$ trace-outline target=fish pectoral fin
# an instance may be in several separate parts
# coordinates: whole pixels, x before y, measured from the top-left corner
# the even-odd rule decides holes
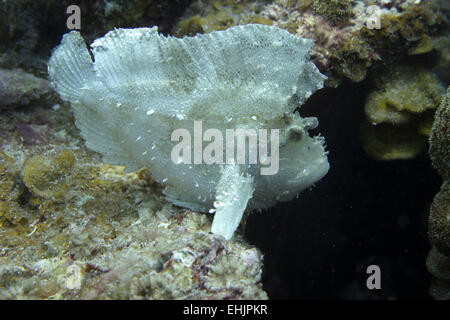
[[[95,80],[95,74],[93,70],[93,62],[89,52],[85,43],[79,32],[73,31],[64,35],[61,44],[54,51],[48,63],[48,69],[49,77],[56,90],[63,100],[70,101],[74,101],[80,98],[83,93],[83,88],[91,83]]]
[[[248,202],[253,194],[253,177],[242,173],[239,165],[223,165],[221,172],[221,177],[219,182],[216,187],[216,200],[214,204],[216,210],[211,230],[215,234],[220,235],[229,240],[239,225]]]

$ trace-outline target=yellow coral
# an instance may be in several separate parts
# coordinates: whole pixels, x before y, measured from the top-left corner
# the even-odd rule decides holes
[[[364,107],[367,119],[371,124],[367,123],[362,126],[362,139],[364,150],[377,160],[409,159],[414,157],[426,148],[426,138],[431,132],[432,117],[444,90],[440,82],[431,71],[420,67],[400,66],[378,79],[379,84],[368,96]]]
[[[381,85],[368,96],[365,106],[365,111],[369,121],[379,124],[385,122],[397,125],[410,121],[412,117],[429,109],[435,109],[438,105],[444,90],[439,81],[433,73],[425,69],[406,66],[401,66],[396,68],[393,72],[381,77],[380,80]]]
[[[414,130],[412,130],[407,126],[394,126],[387,124],[374,125],[367,122],[364,122],[361,127],[361,138],[363,147],[366,153],[377,160],[404,160],[413,158],[425,149],[426,143],[426,138]]]
[[[406,123],[411,119],[411,115],[407,112],[399,111],[396,106],[396,102],[386,96],[386,92],[380,92],[376,91],[369,94],[365,106],[365,111],[368,118],[373,124],[379,124],[385,122],[389,122],[396,125]]]

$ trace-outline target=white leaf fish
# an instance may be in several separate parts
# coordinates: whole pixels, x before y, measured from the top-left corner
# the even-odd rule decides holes
[[[125,165],[128,171],[146,166],[154,178],[164,186],[166,199],[177,205],[204,212],[216,211],[211,231],[230,240],[245,210],[271,207],[278,201],[288,201],[323,177],[329,169],[323,138],[319,136],[310,137],[307,130],[318,125],[317,118],[303,118],[293,111],[306,101],[313,92],[322,88],[325,78],[308,58],[314,41],[297,37],[278,27],[249,24],[211,33],[181,39],[159,35],[157,28],[116,29],[96,40],[87,48],[79,32],[73,31],[63,36],[62,42],[54,51],[48,65],[48,70],[53,86],[62,98],[71,103],[77,125],[89,148],[102,154],[106,163]],[[244,164],[230,158],[226,150],[228,141],[220,144],[219,139],[227,137],[226,130],[238,130],[257,134],[256,149],[244,144],[241,153],[249,157]],[[183,155],[174,160],[173,151],[178,142],[170,141],[176,129],[185,129],[193,141],[188,141],[193,150],[184,149]],[[210,144],[210,149],[216,162],[206,163],[205,152]],[[256,164],[249,161],[252,149],[258,155]],[[195,131],[200,123],[201,133]]]

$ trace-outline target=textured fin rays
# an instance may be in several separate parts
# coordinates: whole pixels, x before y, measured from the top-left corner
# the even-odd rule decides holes
[[[48,65],[48,72],[53,85],[58,93],[64,100],[71,101],[78,100],[82,93],[82,89],[90,83],[94,81],[95,77],[92,67],[93,63],[84,41],[79,32],[73,31],[64,35],[61,44],[53,53]]]
[[[172,115],[185,109],[182,105],[187,105],[182,101],[189,101],[190,88],[195,86],[188,81],[195,78],[190,76],[187,67],[189,63],[187,54],[183,54],[183,50],[178,39],[167,38],[158,34],[157,27],[151,28],[125,29],[117,29],[110,32],[104,37],[94,41],[92,45],[96,61],[94,67],[98,79],[105,87],[110,89],[110,95],[115,97],[115,101],[134,109],[138,109],[145,112],[151,108],[167,115]],[[149,96],[153,98],[150,105],[148,100]],[[165,92],[162,97],[161,92]],[[158,97],[163,98],[159,101]]]
[[[196,113],[190,106],[215,103],[212,117],[250,117],[259,111],[254,106],[265,102],[259,100],[254,88],[260,88],[262,95],[274,97],[274,101],[284,99],[292,112],[297,107],[295,99],[291,102],[289,98],[300,90],[299,96],[303,96],[305,91],[312,92],[317,83],[314,79],[308,79],[307,84],[313,87],[301,89],[303,84],[297,82],[304,63],[308,64],[307,69],[315,69],[314,65],[307,60],[312,41],[298,38],[281,29],[267,26],[250,24],[212,33],[189,38],[180,39],[158,35],[157,28],[117,29],[92,42],[92,50],[96,60],[93,64],[78,32],[69,33],[52,58],[57,64],[50,62],[49,71],[53,75],[52,69],[62,70],[61,76],[55,75],[62,97],[78,98],[80,85],[87,82],[85,76],[94,79],[105,88],[109,89],[109,97],[114,98],[115,102],[145,112],[150,108],[170,116],[192,114]],[[266,100],[265,116],[269,118],[277,117],[286,111],[286,106]],[[236,87],[241,94],[232,93],[226,96],[226,92],[232,92]],[[149,106],[148,96],[155,97]],[[161,91],[165,93],[163,99],[159,99]],[[225,104],[230,111],[226,112]],[[197,93],[193,99],[193,91]]]

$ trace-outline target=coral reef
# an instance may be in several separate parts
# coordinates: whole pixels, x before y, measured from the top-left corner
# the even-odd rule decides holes
[[[200,1],[194,2],[184,15],[186,18],[181,19],[172,29],[172,34],[178,37],[181,37],[186,35],[193,36],[199,33],[208,33],[217,30],[224,30],[231,26],[242,24],[255,23],[269,25],[273,25],[271,20],[256,14],[263,9],[263,5],[269,1],[253,2],[255,1],[236,1],[232,0],[222,1]]]
[[[87,150],[74,124],[73,116],[66,106],[57,104],[46,93],[40,99],[29,101],[28,108],[4,109],[0,114],[0,225],[0,299],[77,299],[84,298],[107,299],[115,298],[176,299],[187,298],[210,299],[251,299],[268,298],[261,286],[262,256],[258,250],[249,246],[237,234],[235,242],[228,242],[209,233],[211,216],[170,206],[164,199],[158,186],[145,169],[125,174],[124,168],[102,164],[99,155]],[[232,286],[209,288],[204,285],[210,278],[220,281],[222,271],[209,271],[223,255],[237,260],[239,264],[249,266],[233,275],[235,282]],[[224,272],[223,277],[229,280],[229,275]],[[15,86],[20,87],[24,83],[18,82]]]
[[[394,66],[409,55],[428,53],[439,46],[431,46],[430,43],[440,43],[439,37],[448,32],[449,11],[441,9],[435,1],[423,1],[419,3],[409,1],[399,5],[400,2],[392,2],[389,9],[380,4],[380,28],[368,28],[366,24],[369,17],[367,7],[360,6],[361,2],[354,9],[355,18],[351,21],[355,25],[346,28],[337,49],[333,51],[329,59],[330,77],[335,79],[335,84],[339,79],[347,78],[355,82],[361,82],[366,76],[369,68],[383,65]],[[439,51],[445,53],[448,48]],[[428,43],[428,46],[423,45]]]
[[[401,65],[391,70],[386,70],[376,79],[377,83],[376,88],[368,95],[365,107],[365,112],[369,121],[374,124],[387,123],[395,125],[405,124],[415,118],[421,117],[423,113],[428,110],[437,108],[444,92],[444,88],[434,74],[425,68],[406,66]]]
[[[0,299],[244,299],[267,299],[261,286],[262,254],[245,243],[239,235],[233,243],[209,233],[211,216],[174,207],[165,201],[158,184],[153,181],[145,169],[125,174],[123,167],[101,164],[99,157],[86,149],[66,109],[61,107],[45,108],[34,106],[33,113],[16,111],[13,121],[8,121],[8,113],[0,113],[0,124],[7,130],[11,125],[11,132],[2,139],[0,160]],[[37,140],[27,145],[21,144],[22,135],[13,128],[22,122],[32,126],[46,118],[45,142]],[[235,263],[232,275],[225,261]]]
[[[385,70],[376,80],[377,84],[373,90],[368,94],[364,108],[367,119],[362,125],[361,136],[362,144],[366,152],[375,159],[382,160],[411,159],[425,150],[427,139],[431,131],[431,121],[434,110],[439,104],[444,88],[434,74],[426,68],[405,66],[400,65],[392,70]]]
[[[348,21],[348,20],[352,14],[351,5],[351,0],[311,0],[311,8],[313,13],[326,17],[332,24],[336,24]]]
[[[311,55],[313,60],[320,70],[328,76],[327,86],[336,87],[344,78],[358,83],[365,79],[370,68],[385,65],[394,65],[407,56],[425,54],[433,50],[440,51],[444,62],[449,50],[449,43],[445,35],[448,30],[449,12],[442,3],[433,1],[390,1],[304,0],[292,1],[280,0],[271,2],[263,1],[227,1],[223,4],[217,1],[194,1],[172,31],[176,36],[191,35],[226,28],[233,25],[252,23],[270,24],[283,28],[300,37],[313,39],[315,43]],[[367,23],[375,14],[368,9],[372,5],[377,5],[381,28],[368,28]]]
[[[355,81],[363,81],[370,67],[386,64],[392,65],[405,56],[423,54],[435,50],[441,53],[441,65],[448,65],[449,40],[445,35],[448,30],[449,10],[439,1],[384,1],[314,0],[240,1],[230,0],[224,1],[202,0],[194,1],[186,0],[149,2],[141,0],[126,1],[122,0],[98,0],[85,2],[81,5],[82,27],[83,34],[89,42],[114,28],[125,28],[157,25],[164,34],[170,31],[177,36],[192,35],[225,29],[233,25],[255,23],[279,26],[301,37],[313,39],[315,43],[312,53],[312,58],[321,71],[329,77],[327,86],[336,86],[344,79]],[[17,0],[19,1],[5,1],[0,9],[0,67],[19,67],[44,75],[45,64],[53,47],[60,41],[61,34],[67,32],[65,11],[72,1]],[[381,29],[367,29],[366,22],[371,16],[368,10],[369,5],[377,5],[380,9]],[[182,17],[174,27],[174,21],[184,13]]]
[[[449,89],[447,89],[447,93],[442,100],[442,101],[435,114],[432,130],[430,137],[430,144],[429,153],[434,167],[446,181],[450,175],[449,169],[450,161],[450,152],[449,148],[450,144],[449,130],[450,120],[450,110],[449,112],[450,96]]]
[[[431,281],[430,288],[429,292],[432,297],[439,300],[450,300],[450,258],[440,253],[437,249],[433,247],[430,251],[427,257],[426,264],[429,271],[433,277]]]
[[[450,185],[448,178],[444,182],[439,193],[434,197],[430,210],[429,224],[428,231],[430,242],[435,246],[437,250],[450,257]]]
[[[103,164],[100,155],[87,149],[68,106],[55,98],[48,85],[46,62],[66,31],[66,8],[75,2],[67,0],[3,0],[0,5],[0,299],[267,299],[261,283],[262,253],[245,242],[242,236],[243,222],[231,242],[210,233],[212,216],[168,204],[162,192],[162,188],[144,168],[127,174],[123,167]],[[437,102],[442,90],[431,71],[436,72],[446,85],[450,81],[448,69],[450,65],[449,8],[446,0],[273,0],[228,0],[224,1],[204,0],[147,1],[143,0],[94,0],[77,2],[81,8],[81,33],[88,43],[115,28],[150,27],[156,25],[162,33],[180,37],[226,29],[232,26],[253,23],[282,27],[298,37],[313,39],[311,59],[321,72],[327,75],[326,87],[339,87],[339,92],[327,88],[310,100],[313,105],[322,98],[328,102],[348,88],[369,88],[366,106],[362,103],[346,110],[317,104],[311,114],[319,110],[319,118],[338,114],[350,119],[364,107],[368,120],[361,123],[361,141],[367,153],[380,160],[410,159],[424,150],[429,135],[429,152],[433,165],[444,180],[430,207],[428,234],[432,247],[425,263],[432,277],[429,294],[436,299],[450,299],[449,154],[449,90],[439,108]],[[264,234],[268,259],[265,287],[270,294],[289,297],[287,292],[309,293],[307,283],[296,281],[299,270],[314,280],[312,286],[323,295],[323,288],[313,275],[328,273],[322,259],[315,257],[306,263],[315,244],[308,247],[303,257],[296,251],[298,237],[319,243],[317,235],[333,237],[331,256],[341,247],[346,256],[351,249],[345,246],[335,223],[349,225],[364,242],[372,230],[353,227],[373,224],[363,221],[359,226],[350,212],[346,221],[340,207],[328,209],[340,219],[309,217],[318,227],[305,224],[303,229],[287,218],[291,208],[294,217],[297,209],[281,206],[268,234]],[[368,11],[373,4],[379,8],[380,28],[369,28],[367,24],[374,11]],[[339,283],[340,266],[333,261],[329,263],[333,274],[328,283]],[[329,145],[335,159],[346,161],[347,155]],[[392,202],[396,196],[380,198],[395,210],[405,210]],[[331,201],[314,193],[314,203],[323,202],[322,212]],[[306,267],[319,265],[324,273],[309,273]],[[287,135],[295,139],[300,135],[293,124]],[[340,166],[339,175],[355,173]],[[411,176],[423,176],[424,171],[411,171]],[[403,252],[392,260],[406,261]],[[428,193],[423,189],[417,188],[415,195]],[[419,158],[401,166],[415,165]],[[414,268],[408,264],[407,279]],[[351,209],[356,212],[352,191]],[[389,297],[399,297],[394,288]],[[380,162],[378,173],[387,167]],[[270,248],[280,253],[271,257]],[[386,236],[377,230],[378,240]],[[387,220],[380,219],[383,229]],[[324,220],[331,228],[323,228]],[[286,238],[285,230],[293,233]],[[349,82],[364,82],[355,86]],[[408,242],[405,251],[413,246]],[[369,200],[364,198],[364,209]]]
[[[449,160],[450,132],[449,128],[450,118],[450,86],[445,96],[443,97],[442,102],[436,112],[430,139],[430,146],[429,151],[432,163],[444,180],[440,190],[433,200],[430,210],[428,229],[428,233],[430,241],[433,246],[427,258],[427,267],[433,278],[430,289],[430,294],[436,299],[450,299],[450,204]]]

